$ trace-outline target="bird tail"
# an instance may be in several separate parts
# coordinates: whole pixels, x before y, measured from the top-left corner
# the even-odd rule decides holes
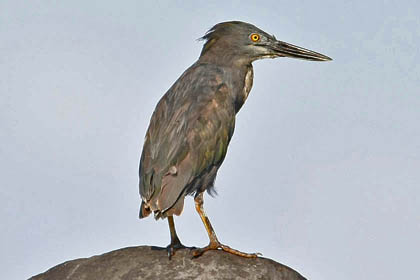
[[[141,219],[146,217],[150,215],[151,211],[151,210],[144,202],[143,200],[140,207],[139,216],[140,220]]]

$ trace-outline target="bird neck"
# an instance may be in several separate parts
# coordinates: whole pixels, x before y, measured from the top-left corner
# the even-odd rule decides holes
[[[230,93],[235,110],[237,114],[245,102],[249,94],[253,84],[253,67],[251,63],[246,64],[244,63],[234,63],[229,65],[219,66],[225,74],[225,78],[224,82],[227,84],[230,89]]]
[[[232,89],[234,94],[235,106],[235,111],[237,114],[247,99],[252,87],[253,83],[253,67],[251,63],[250,64],[239,67],[233,67],[232,69],[234,80],[234,85]]]
[[[210,66],[219,69],[220,73],[223,73],[221,81],[229,88],[229,94],[236,113],[241,109],[247,98],[252,87],[253,81],[253,67],[251,63],[246,61],[240,60],[235,60],[228,63],[225,61],[218,60],[213,56],[210,62],[204,54],[198,60],[195,65],[201,65],[206,67]]]
[[[199,62],[208,63],[220,66],[241,68],[246,67],[251,64],[252,60],[251,58],[245,56],[238,51],[232,50],[228,51],[224,50],[229,46],[217,45],[207,50],[202,52],[199,58]]]

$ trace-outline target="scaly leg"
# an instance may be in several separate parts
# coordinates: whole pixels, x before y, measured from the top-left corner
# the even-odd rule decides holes
[[[203,206],[203,192],[195,196],[195,206],[198,213],[207,231],[210,241],[209,245],[203,248],[193,250],[193,256],[196,257],[201,256],[205,252],[209,250],[216,250],[220,249],[229,253],[240,256],[250,258],[254,258],[258,257],[259,253],[251,254],[246,253],[238,251],[220,243],[217,238],[216,234],[209,220],[209,219],[205,213]]]

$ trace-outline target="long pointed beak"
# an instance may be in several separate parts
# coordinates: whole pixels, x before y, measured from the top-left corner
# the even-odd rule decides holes
[[[310,50],[281,41],[276,41],[271,45],[274,52],[279,56],[288,57],[306,60],[317,61],[329,61],[333,60],[331,58],[327,56]]]

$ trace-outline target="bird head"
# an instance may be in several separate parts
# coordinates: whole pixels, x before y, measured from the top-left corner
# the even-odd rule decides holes
[[[229,63],[238,61],[241,62],[250,63],[256,60],[266,58],[288,57],[306,60],[317,61],[328,61],[332,59],[322,54],[278,40],[274,36],[267,33],[253,25],[248,23],[236,21],[218,23],[208,31],[201,39],[206,41],[201,52],[200,59],[204,59]]]

